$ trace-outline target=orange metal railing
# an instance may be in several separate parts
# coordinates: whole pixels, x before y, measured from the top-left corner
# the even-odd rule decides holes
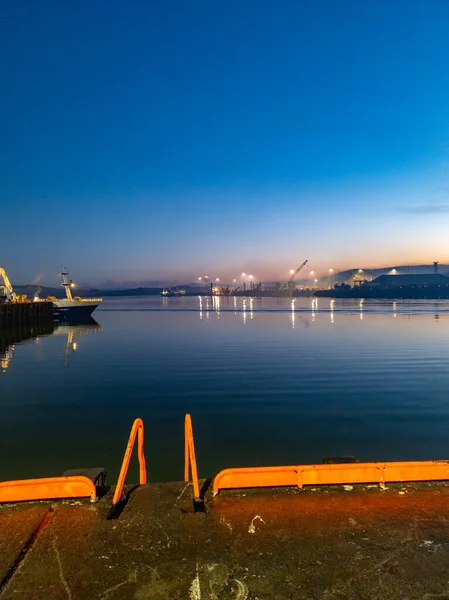
[[[83,476],[68,476],[64,477],[43,478],[23,480],[5,481],[0,482],[0,503],[51,499],[81,497],[90,497],[90,501],[97,501],[97,496],[95,483],[88,478]]]
[[[146,469],[146,464],[144,452],[144,427],[142,419],[138,418],[134,422],[130,433],[117,484],[113,498],[112,505],[116,505],[121,500],[124,485],[130,462],[131,457],[136,438],[138,436],[138,455],[140,475],[140,484],[145,484],[147,480]]]
[[[367,483],[378,483],[382,488],[388,482],[426,481],[449,480],[449,461],[418,461],[414,462],[351,463],[345,464],[325,464],[271,467],[237,468],[225,469],[214,478],[213,491],[215,495],[222,489],[297,486],[301,489],[305,485],[321,485]]]
[[[190,481],[189,475],[191,469],[192,477],[192,481],[194,493],[194,498],[196,501],[200,500],[200,494],[198,477],[196,459],[193,432],[190,414],[186,414],[184,431],[185,435],[185,462],[184,479],[186,482]]]

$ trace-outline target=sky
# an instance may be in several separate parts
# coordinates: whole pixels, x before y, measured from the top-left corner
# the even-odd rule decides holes
[[[0,62],[2,89],[0,96],[0,200],[1,246],[0,261],[14,283],[56,283],[62,263],[76,282],[99,285],[196,280],[201,275],[228,280],[250,271],[259,280],[278,280],[306,259],[317,273],[360,266],[364,268],[449,260],[449,1],[445,0],[280,0],[230,0],[221,3],[208,0],[2,0],[0,7]]]

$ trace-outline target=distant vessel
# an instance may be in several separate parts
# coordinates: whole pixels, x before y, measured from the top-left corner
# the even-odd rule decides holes
[[[186,295],[186,290],[182,288],[177,287],[175,288],[167,288],[162,290],[161,295],[161,296],[165,297],[172,296],[182,296]]]
[[[52,301],[54,309],[53,312],[55,319],[67,319],[80,318],[88,316],[93,312],[102,301],[102,298],[82,298],[78,296],[73,297],[70,289],[76,285],[70,280],[68,280],[68,271],[64,267],[62,273],[61,271],[62,281],[61,285],[64,287],[66,294],[66,299],[57,299],[54,297],[47,298]]]

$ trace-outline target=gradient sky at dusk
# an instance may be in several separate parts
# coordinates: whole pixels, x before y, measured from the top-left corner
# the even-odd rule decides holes
[[[3,0],[0,10],[1,106],[0,181],[1,262],[15,283],[29,283],[41,275],[43,283],[55,283],[61,264],[66,264],[77,282],[101,284],[106,281],[191,280],[205,274],[226,279],[249,270],[259,279],[277,279],[307,258],[314,271],[404,263],[449,262],[449,2],[445,0],[281,0],[230,0],[224,3],[207,0],[78,0]]]

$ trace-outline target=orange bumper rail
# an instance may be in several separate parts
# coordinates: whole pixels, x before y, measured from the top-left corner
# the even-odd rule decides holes
[[[140,477],[140,484],[145,484],[147,480],[146,469],[146,464],[144,452],[144,427],[142,419],[138,418],[133,423],[124,457],[117,484],[113,498],[112,505],[116,505],[122,497],[123,489],[130,462],[131,457],[136,438],[138,435],[138,454]]]
[[[185,462],[184,479],[187,483],[189,480],[189,474],[190,468],[192,473],[192,481],[195,500],[200,500],[200,494],[198,477],[196,459],[193,432],[190,414],[186,414],[184,431],[185,435]]]
[[[66,477],[60,477],[7,481],[0,482],[0,502],[14,502],[79,497],[90,497],[90,501],[97,501],[97,496],[95,484],[89,479],[83,476],[70,476]]]
[[[232,468],[221,471],[214,479],[213,490],[215,495],[222,489],[297,486],[301,489],[305,485],[322,485],[368,483],[377,483],[383,488],[387,482],[427,481],[449,480],[449,461],[417,461],[413,462],[348,463],[344,464],[326,464],[268,467]]]

